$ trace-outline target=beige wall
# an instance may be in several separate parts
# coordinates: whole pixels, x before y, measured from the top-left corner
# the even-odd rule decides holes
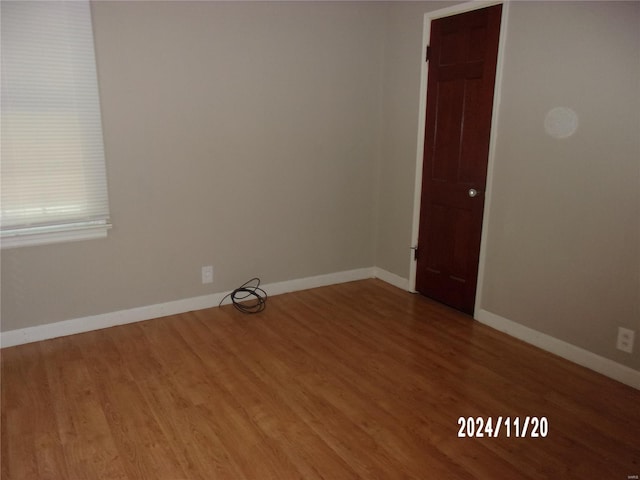
[[[420,59],[423,13],[446,5],[437,2],[333,3],[96,2],[93,7],[112,213],[114,227],[106,240],[2,251],[2,331],[228,290],[256,274],[272,282],[375,265],[408,279],[420,83]],[[510,5],[487,244],[481,308],[630,366],[640,369],[640,347],[633,356],[614,350],[617,325],[633,328],[640,336],[640,33],[640,3],[515,2]],[[545,135],[542,123],[547,110],[556,106],[572,107],[579,116],[579,129],[574,136],[560,141]],[[202,264],[215,265],[214,286],[201,286],[199,269]]]
[[[378,155],[379,105],[386,5],[380,4],[341,3],[205,2],[96,2],[92,5],[113,227],[107,239],[2,251],[2,327],[4,331],[229,290],[256,275],[267,283],[374,265],[374,167]],[[200,266],[214,265],[214,285],[201,286]]]
[[[640,2],[512,2],[509,11],[496,148],[486,247],[486,265],[479,307],[490,312],[634,368],[640,370],[639,338],[633,356],[614,349],[618,325],[640,332]],[[409,278],[407,254],[411,234],[416,143],[419,66],[416,62],[423,16],[415,5],[403,4],[391,11],[386,47],[385,108],[379,191],[377,265],[402,277]],[[543,122],[547,111],[556,106],[571,107],[579,116],[579,128],[573,136],[558,141],[545,133]]]
[[[384,89],[382,122],[381,159],[378,168],[379,180],[376,231],[376,256],[377,266],[405,278],[409,278],[409,267],[413,212],[419,109],[424,12],[451,6],[453,2],[398,2],[389,10],[385,48]]]
[[[634,329],[640,336],[640,2],[553,2],[540,4],[527,2],[511,4],[506,49],[488,235],[485,279],[481,302],[484,309],[640,370],[640,345],[637,339],[634,356],[614,349],[618,326]],[[562,105],[576,111],[580,124],[574,136],[558,140],[546,134],[542,123],[548,110]]]

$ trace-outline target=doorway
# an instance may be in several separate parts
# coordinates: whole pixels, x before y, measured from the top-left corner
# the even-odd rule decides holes
[[[502,13],[502,4],[431,19],[428,54],[428,78],[426,82],[426,102],[417,229],[415,272],[415,291],[467,313],[473,314],[476,296],[483,222],[497,63]]]

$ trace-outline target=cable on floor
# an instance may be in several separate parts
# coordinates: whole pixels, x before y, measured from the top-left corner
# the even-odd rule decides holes
[[[267,294],[263,289],[259,287],[260,283],[260,279],[256,277],[248,281],[225,296],[221,301],[219,307],[229,296],[235,308],[243,313],[252,314],[262,312],[266,307]]]

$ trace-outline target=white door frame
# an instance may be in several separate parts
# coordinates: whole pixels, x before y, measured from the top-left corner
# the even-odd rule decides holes
[[[499,4],[503,4],[494,90],[493,107],[489,148],[481,241],[477,282],[476,289],[475,312],[479,311],[484,275],[486,256],[486,236],[492,196],[492,183],[499,108],[501,97],[501,88],[509,5],[509,1],[477,0],[456,5],[424,14],[423,27],[419,113],[417,150],[416,157],[416,167],[411,246],[417,248],[418,240],[422,186],[423,161],[427,100],[426,96],[429,62],[425,62],[426,54],[426,49],[430,39],[431,25],[432,20],[479,9]],[[410,257],[409,290],[415,292],[417,264],[412,248]]]

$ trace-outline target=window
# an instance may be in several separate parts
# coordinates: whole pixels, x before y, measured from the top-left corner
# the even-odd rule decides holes
[[[91,17],[88,1],[4,1],[0,2],[1,16],[1,210],[0,229],[3,248],[106,236],[106,231],[110,227],[103,142]]]

